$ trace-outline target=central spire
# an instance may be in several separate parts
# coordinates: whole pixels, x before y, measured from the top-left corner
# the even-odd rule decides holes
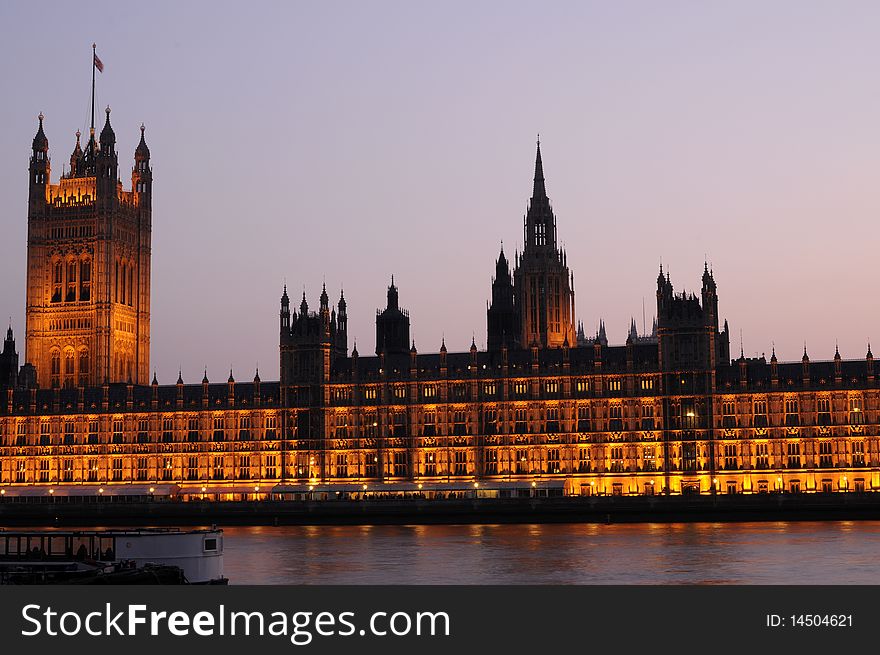
[[[542,161],[540,146],[540,140],[538,137],[537,145],[533,192],[533,198],[547,198],[546,193],[545,184]]]

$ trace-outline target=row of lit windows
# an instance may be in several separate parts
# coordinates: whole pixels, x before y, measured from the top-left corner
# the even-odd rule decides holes
[[[527,380],[515,380],[510,385],[511,396],[515,398],[527,398],[531,396],[532,383]],[[467,382],[449,384],[449,398],[461,400],[467,399],[470,386]],[[538,385],[545,397],[558,397],[561,392],[561,383],[557,380],[548,380]],[[333,389],[331,396],[338,405],[352,402],[352,391],[350,387],[341,387]],[[482,398],[496,398],[501,388],[498,382],[483,382],[479,388]],[[437,384],[421,384],[419,392],[420,398],[427,400],[437,399],[438,395]],[[390,391],[392,399],[403,400],[407,398],[407,385],[393,385]],[[617,378],[604,381],[608,392],[621,392],[623,382]],[[368,401],[376,401],[379,396],[378,388],[370,386],[363,389],[363,398]],[[581,379],[575,382],[575,389],[578,394],[589,393],[590,381]],[[642,378],[639,383],[641,391],[652,391],[655,387],[653,378]]]

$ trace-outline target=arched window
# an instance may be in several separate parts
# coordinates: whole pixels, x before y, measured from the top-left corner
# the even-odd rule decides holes
[[[126,304],[126,285],[125,264],[123,261],[118,267],[117,271],[117,275],[119,275],[119,271],[121,268],[121,279],[119,284],[120,294],[118,301],[122,304]]]
[[[81,301],[90,301],[91,272],[91,264],[90,260],[86,259],[80,263],[80,292],[79,296]]]
[[[61,366],[60,351],[56,350],[53,350],[50,355],[51,365],[50,364],[51,382],[51,386],[54,388],[60,386],[60,372]]]
[[[55,261],[53,268],[53,291],[51,301],[52,303],[60,302],[62,297],[63,273],[63,264],[59,261]]]
[[[75,364],[74,353],[72,349],[65,351],[64,378],[64,384],[65,388],[71,388],[74,386]]]
[[[128,302],[129,306],[134,306],[134,265],[128,267]]]
[[[79,353],[79,366],[78,364],[79,382],[79,386],[88,386],[89,364],[89,353],[87,349],[82,349]]]
[[[65,297],[65,302],[76,302],[77,280],[77,265],[76,261],[69,261],[67,267],[67,291]]]

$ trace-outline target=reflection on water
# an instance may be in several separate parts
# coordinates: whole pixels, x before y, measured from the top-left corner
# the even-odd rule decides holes
[[[880,522],[776,522],[772,523],[697,523],[606,525],[589,524],[248,527],[225,527],[224,569],[232,584],[788,584],[880,584]]]

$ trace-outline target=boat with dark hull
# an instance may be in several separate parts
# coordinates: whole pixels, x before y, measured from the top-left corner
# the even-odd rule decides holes
[[[223,573],[223,543],[221,530],[184,530],[169,528],[165,529],[106,530],[63,531],[59,530],[0,531],[0,584],[227,584]]]

